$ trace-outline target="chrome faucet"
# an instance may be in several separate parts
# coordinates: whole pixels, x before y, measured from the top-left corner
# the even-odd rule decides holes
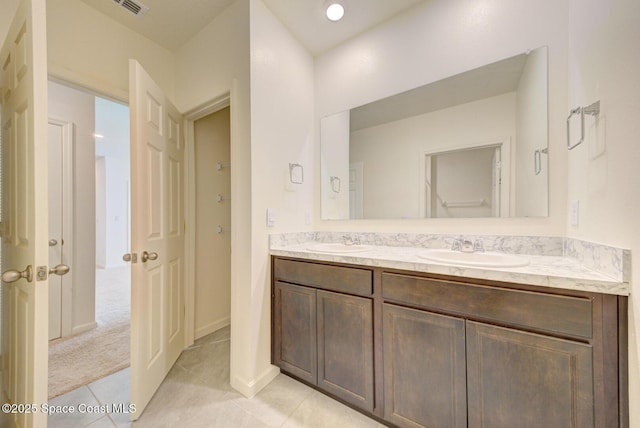
[[[476,239],[473,244],[473,251],[476,252],[482,252],[486,251],[484,249],[483,243],[480,239]]]
[[[466,253],[470,253],[474,252],[474,247],[473,243],[469,240],[462,240],[461,245],[461,250],[459,250]]]
[[[480,252],[484,252],[484,249],[482,241],[478,239],[473,242],[467,239],[460,238],[453,241],[451,249],[453,251],[458,251],[467,253]]]
[[[453,251],[469,252],[473,252],[474,250],[474,245],[471,241],[461,238],[453,241],[451,249]]]
[[[359,245],[360,243],[359,239],[358,237],[354,237],[347,235],[343,235],[342,237],[344,245],[349,246],[355,245]]]

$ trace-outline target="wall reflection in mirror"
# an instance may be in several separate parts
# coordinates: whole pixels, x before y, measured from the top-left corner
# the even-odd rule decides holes
[[[468,218],[475,217],[539,217],[548,215],[548,90],[547,47],[531,51],[346,111],[321,118],[321,183],[322,219]]]

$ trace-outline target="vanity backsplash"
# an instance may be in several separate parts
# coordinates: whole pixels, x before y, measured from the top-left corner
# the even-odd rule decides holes
[[[626,283],[630,281],[631,254],[629,250],[570,238],[538,236],[525,236],[437,234],[356,232],[302,232],[298,233],[274,234],[270,235],[270,248],[283,248],[312,242],[327,243],[343,243],[346,237],[363,245],[370,245],[392,247],[405,247],[439,249],[450,249],[454,241],[462,239],[472,241],[481,240],[485,251],[509,254],[516,254],[542,256],[565,257],[575,260],[585,267],[610,277],[616,281]]]

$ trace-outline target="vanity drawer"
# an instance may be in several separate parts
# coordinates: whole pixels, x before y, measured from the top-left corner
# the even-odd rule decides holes
[[[329,290],[365,296],[371,296],[373,293],[373,288],[372,279],[373,275],[371,270],[336,266],[308,262],[280,259],[276,258],[273,265],[274,273],[274,277],[276,280],[314,287]]]
[[[592,317],[592,299],[585,297],[564,296],[528,291],[446,281],[389,273],[382,273],[382,291],[384,299],[416,306],[507,324],[514,326],[546,331],[557,334],[575,336],[589,339],[593,336]]]

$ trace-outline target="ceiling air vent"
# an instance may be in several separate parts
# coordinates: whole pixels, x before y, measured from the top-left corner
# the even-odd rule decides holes
[[[142,16],[146,14],[149,9],[148,7],[142,4],[137,1],[131,0],[114,0],[114,2],[127,10],[137,16]]]

